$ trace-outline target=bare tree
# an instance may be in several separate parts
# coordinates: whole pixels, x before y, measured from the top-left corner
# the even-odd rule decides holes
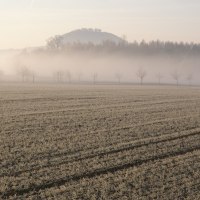
[[[4,74],[3,70],[0,70],[0,81],[2,81]]]
[[[30,74],[30,76],[32,83],[35,83],[36,74],[35,71],[31,70],[29,74]]]
[[[33,83],[35,83],[36,74],[35,71],[32,70],[27,67],[27,66],[24,65],[22,66],[21,67],[18,71],[18,72],[22,78],[22,82],[29,82],[29,81]]]
[[[119,84],[121,83],[122,75],[121,73],[116,73],[115,76]]]
[[[156,77],[158,80],[158,84],[160,85],[161,84],[161,80],[163,77],[164,76],[160,73],[158,73],[157,72]]]
[[[181,76],[179,72],[177,70],[172,73],[171,74],[172,77],[176,82],[177,87],[179,84],[180,76]]]
[[[121,38],[122,38],[122,42],[121,40],[120,44],[125,45],[127,45],[128,44],[127,37],[124,33]]]
[[[23,65],[19,68],[18,73],[21,77],[22,78],[22,82],[23,82],[27,81],[30,74],[30,71],[27,66]]]
[[[79,84],[81,81],[82,75],[84,75],[80,72],[78,73],[77,74]]]
[[[99,74],[95,73],[92,75],[93,79],[93,84],[96,84],[97,79],[98,75]]]
[[[191,73],[189,73],[186,78],[186,79],[188,82],[188,86],[191,86],[192,81],[193,77],[193,74]]]
[[[147,75],[146,71],[142,68],[139,68],[136,74],[137,76],[140,80],[140,83],[142,86],[143,82],[143,81],[146,75]]]
[[[54,74],[55,80],[59,83],[63,82],[64,74],[64,72],[60,70],[58,72],[57,70]]]
[[[70,71],[68,69],[65,73],[65,78],[68,83],[71,83],[72,79],[71,81],[72,78],[72,75]]]
[[[51,38],[47,40],[47,48],[51,49],[52,50],[56,50],[61,48],[62,46],[62,37],[58,35],[57,35],[53,37],[51,37]]]

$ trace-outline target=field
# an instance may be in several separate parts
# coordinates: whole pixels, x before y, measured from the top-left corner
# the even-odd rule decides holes
[[[108,200],[166,199],[175,200],[189,199],[193,200],[200,199],[200,88],[196,87],[157,86],[93,85],[48,85],[42,84],[38,85],[0,84],[0,199],[68,199],[93,200],[97,199]]]

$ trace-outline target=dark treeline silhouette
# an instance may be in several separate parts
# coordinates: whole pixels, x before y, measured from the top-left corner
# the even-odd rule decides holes
[[[135,54],[152,55],[163,55],[161,54],[167,55],[173,56],[171,55],[178,56],[176,55],[193,56],[200,55],[200,44],[193,43],[173,42],[152,41],[150,42],[143,41],[139,42],[136,41],[132,43],[129,43],[124,40],[120,43],[116,43],[112,41],[106,40],[108,41],[104,41],[100,44],[94,44],[90,42],[88,43],[75,42],[71,43],[63,44],[62,41],[59,36],[57,36],[50,38],[47,42],[47,48],[40,51],[51,51],[55,52],[56,51],[60,52],[60,51],[64,52],[75,51],[87,51],[95,53],[101,52],[112,53],[119,53],[127,55]]]

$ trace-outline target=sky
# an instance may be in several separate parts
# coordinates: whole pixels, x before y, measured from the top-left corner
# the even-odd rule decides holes
[[[0,49],[18,48],[22,48],[34,46],[40,46],[45,45],[47,39],[55,35],[62,35],[75,29],[84,28],[98,28],[104,31],[113,33],[119,36],[126,35],[128,41],[132,42],[135,40],[140,41],[144,39],[147,41],[154,40],[172,41],[195,42],[200,43],[200,0],[100,0],[27,0],[0,0]]]

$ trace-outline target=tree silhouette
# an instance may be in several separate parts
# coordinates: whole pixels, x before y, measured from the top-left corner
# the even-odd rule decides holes
[[[115,76],[118,82],[119,85],[121,82],[122,74],[120,73],[116,73]]]
[[[64,72],[61,70],[57,70],[59,71],[54,72],[54,76],[57,83],[59,83],[63,82],[64,78]]]
[[[160,73],[158,73],[157,72],[156,77],[158,81],[159,86],[161,84],[161,80],[163,77],[164,76]]]
[[[181,76],[179,72],[176,70],[175,71],[171,73],[172,78],[176,81],[176,85],[178,86],[179,85],[179,81]]]
[[[21,77],[22,78],[22,82],[28,81],[28,77],[30,76],[30,72],[29,68],[25,65],[21,65],[18,71],[18,73]]]
[[[2,81],[3,80],[4,72],[3,70],[0,70],[0,81]]]
[[[81,79],[83,75],[81,72],[78,72],[77,75],[79,84],[81,81]]]
[[[65,73],[65,77],[66,81],[70,84],[72,80],[70,79],[72,79],[72,75],[70,71],[68,69]]]
[[[98,75],[97,73],[93,73],[92,75],[93,79],[93,84],[96,84],[97,79]]]
[[[139,68],[136,74],[137,76],[140,80],[140,84],[143,85],[143,81],[146,75],[147,75],[146,71],[142,68]]]
[[[51,37],[51,38],[47,40],[47,48],[51,50],[56,50],[61,49],[63,45],[62,42],[62,37],[58,35],[57,35],[53,37]]]
[[[119,52],[123,54],[125,53],[128,55],[138,54],[147,55],[164,55],[173,56],[173,58],[185,56],[197,55],[198,56],[200,52],[200,44],[191,43],[175,42],[168,42],[170,41],[165,42],[157,40],[158,41],[154,41],[146,42],[147,41],[143,40],[140,42],[135,41],[132,43],[127,42],[126,40],[126,36],[122,36],[121,41],[118,45],[114,41],[110,40],[103,41],[99,44],[95,44],[91,42],[87,43],[81,43],[81,41],[78,42],[66,43],[63,42],[63,37],[58,35],[55,36],[47,40],[47,44],[46,45],[47,47],[45,51],[53,50],[56,51],[75,51],[80,50],[78,51],[107,52]]]
[[[29,73],[33,84],[34,83],[35,83],[36,74],[35,71],[31,70],[30,73]]]
[[[193,74],[191,73],[189,73],[186,78],[187,82],[188,80],[188,84],[190,87],[192,82],[193,76]]]

